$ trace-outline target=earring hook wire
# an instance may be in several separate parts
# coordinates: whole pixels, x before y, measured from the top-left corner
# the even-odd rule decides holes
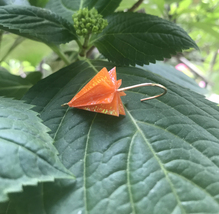
[[[119,92],[121,92],[135,88],[147,86],[153,86],[161,88],[165,91],[164,92],[160,94],[146,98],[141,99],[141,101],[144,101],[152,99],[157,98],[166,94],[167,92],[167,88],[160,84],[154,83],[141,83],[143,84],[139,84],[135,85],[122,88],[116,90]]]

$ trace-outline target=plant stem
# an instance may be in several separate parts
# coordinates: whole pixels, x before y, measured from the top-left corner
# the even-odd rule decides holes
[[[193,73],[197,76],[199,77],[208,84],[211,85],[212,85],[212,82],[211,82],[203,75],[201,70],[188,60],[184,57],[182,56],[180,56],[179,59],[179,61],[183,63],[187,66],[189,67],[192,72]]]
[[[64,61],[66,65],[70,65],[70,61],[69,60],[65,55],[60,49],[58,46],[52,44],[51,46],[51,44],[47,44],[60,58]]]
[[[128,12],[135,11],[140,5],[143,1],[144,0],[140,0],[134,4],[129,10],[128,8]]]
[[[25,38],[20,36],[19,37],[18,36],[12,45],[7,52],[2,58],[0,61],[0,63],[5,60],[8,55],[21,43],[25,40]]]
[[[88,35],[86,35],[84,39],[84,43],[81,48],[79,55],[82,57],[85,57],[86,55],[86,51],[87,53],[88,46],[90,35],[89,33]]]
[[[81,50],[82,46],[82,45],[80,41],[79,40],[75,40]]]
[[[218,51],[217,49],[214,53],[213,57],[210,63],[210,65],[208,71],[208,77],[210,78],[213,72],[213,68],[216,62],[216,60],[218,55]]]

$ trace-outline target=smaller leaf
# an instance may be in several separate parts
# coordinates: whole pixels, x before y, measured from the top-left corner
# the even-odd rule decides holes
[[[102,33],[92,38],[91,41],[105,57],[114,62],[121,65],[126,65],[130,64],[133,65],[137,64],[141,65],[145,64],[149,64],[149,62],[155,63],[155,60],[162,60],[165,58],[170,58],[172,55],[182,51],[182,49],[187,49],[192,47],[198,50],[198,47],[192,39],[188,35],[183,29],[173,23],[155,16],[150,15],[146,14],[134,13],[116,13],[107,17],[108,22],[108,26],[104,29]]]
[[[113,13],[117,7],[118,7],[122,0],[102,0],[100,1],[96,1],[96,4],[92,7],[95,7],[102,16],[103,14],[103,17],[105,17]]]
[[[0,163],[0,202],[8,201],[8,194],[14,192],[22,192],[22,186],[29,185],[35,185],[39,182],[52,181],[55,179],[72,179],[73,175],[63,166],[57,156],[57,151],[52,144],[53,140],[47,133],[49,130],[46,126],[42,124],[40,119],[37,117],[37,113],[31,110],[30,111],[31,105],[25,104],[23,102],[1,97],[0,100]]]
[[[42,75],[40,72],[32,72],[29,74],[28,74],[26,78],[22,78],[19,76],[13,75],[11,74],[7,71],[1,68],[0,69],[0,96],[13,97],[13,98],[20,99],[28,90],[33,85],[41,79]]]
[[[48,10],[32,6],[30,7],[25,7],[9,5],[0,7],[0,29],[23,36],[28,38],[46,43],[50,43],[57,44],[66,43],[77,38],[74,27],[68,21],[63,19],[56,14]]]

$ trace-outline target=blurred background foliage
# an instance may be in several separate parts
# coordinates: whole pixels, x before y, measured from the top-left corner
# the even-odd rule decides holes
[[[155,15],[173,22],[185,29],[200,48],[200,52],[191,49],[165,60],[165,62],[174,66],[198,82],[200,86],[207,88],[209,92],[209,96],[211,100],[219,103],[219,83],[219,62],[218,58],[219,50],[219,0],[143,0],[141,4],[135,11]],[[18,75],[22,77],[26,77],[26,72],[40,71],[43,78],[65,66],[64,62],[47,46],[44,44],[30,40],[2,31],[0,33],[0,66],[6,69],[13,74]],[[118,11],[126,11],[134,5],[138,0],[123,0],[119,6]],[[61,45],[61,50],[66,54],[73,57],[72,51],[76,51],[74,42],[68,43],[70,44]],[[40,7],[44,7],[49,0],[29,0],[29,4]],[[99,57],[98,53],[91,55],[93,57]]]

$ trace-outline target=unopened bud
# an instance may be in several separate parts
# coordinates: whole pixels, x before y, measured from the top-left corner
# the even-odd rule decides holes
[[[89,31],[85,28],[83,29],[82,30],[82,34],[86,35],[88,32]]]
[[[89,12],[88,8],[85,8],[81,9],[76,13],[72,16],[74,23],[74,25],[76,32],[79,36],[83,35],[84,36],[88,35],[92,33],[99,33],[106,27],[108,23],[107,20],[103,19],[101,14],[98,14],[97,10],[94,8],[92,8]]]

